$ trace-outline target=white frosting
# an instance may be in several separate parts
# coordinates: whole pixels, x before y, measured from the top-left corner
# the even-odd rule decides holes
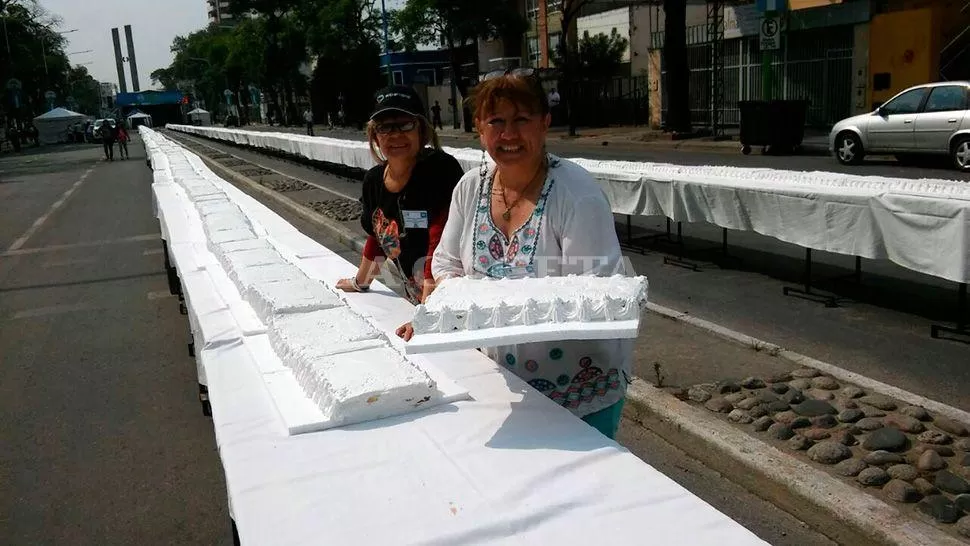
[[[209,243],[216,245],[229,242],[253,239],[257,238],[254,232],[250,229],[244,226],[243,228],[206,233]]]
[[[387,346],[387,342],[373,326],[346,306],[304,313],[276,315],[272,319],[268,334],[271,344],[283,363],[297,374],[310,363],[326,356],[371,348]]]
[[[224,243],[217,245],[212,245],[210,248],[218,257],[225,253],[247,250],[262,249],[273,249],[272,245],[264,239],[247,239],[249,240],[233,241]]]
[[[230,272],[231,278],[236,284],[241,294],[250,286],[260,283],[293,280],[306,277],[299,268],[288,263],[281,264],[259,265],[245,267],[241,267]]]
[[[212,213],[202,218],[203,225],[208,235],[215,232],[239,229],[250,229],[250,225],[246,217],[242,212],[237,210],[224,212]]]
[[[245,269],[260,266],[274,266],[282,268],[288,264],[279,253],[272,249],[253,249],[251,250],[243,250],[232,252],[224,252],[219,258],[222,265],[229,277],[239,284],[239,279],[237,273]],[[241,293],[245,287],[245,284],[239,287]]]
[[[412,322],[415,334],[435,333],[551,323],[637,320],[647,300],[647,281],[645,277],[629,277],[618,275],[609,277],[579,276],[572,275],[563,277],[508,279],[477,279],[466,277],[447,279],[441,283],[423,305],[417,306]]]
[[[336,294],[329,290],[320,283],[305,277],[295,279],[272,282],[258,282],[247,286],[242,295],[263,321],[270,322],[274,315],[293,313],[302,313],[342,306],[343,302]]]
[[[431,400],[437,393],[436,384],[425,372],[419,369],[390,347],[383,347],[323,357],[310,362],[298,372],[294,372],[297,380],[309,398],[317,404],[325,416],[331,420],[339,422],[349,420],[357,422],[382,418],[403,413]]]

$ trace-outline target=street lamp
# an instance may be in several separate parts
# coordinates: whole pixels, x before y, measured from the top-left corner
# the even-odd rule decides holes
[[[68,56],[80,54],[90,53],[94,51],[91,49],[87,50],[79,51],[67,53]]]

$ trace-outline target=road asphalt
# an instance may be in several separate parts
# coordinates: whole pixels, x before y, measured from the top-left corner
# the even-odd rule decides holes
[[[0,156],[0,355],[0,485],[0,545],[32,545],[231,544],[225,485],[210,423],[200,412],[194,362],[186,355],[187,323],[167,289],[157,223],[152,212],[150,177],[140,145],[131,145],[131,161],[102,162],[100,146],[64,146],[20,156]]]

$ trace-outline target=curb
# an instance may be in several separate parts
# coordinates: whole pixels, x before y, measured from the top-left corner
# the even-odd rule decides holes
[[[902,401],[912,405],[921,406],[928,410],[970,426],[970,413],[882,382],[861,375],[765,341],[727,328],[703,319],[653,303],[648,302],[647,309],[663,317],[688,324],[706,331],[726,340],[757,351],[788,360],[799,366],[814,368],[839,380],[853,384]]]
[[[627,392],[628,408],[627,415],[693,457],[764,499],[792,514],[841,544],[877,544],[935,546],[965,546],[964,542],[932,526],[917,520],[896,508],[737,429],[698,408],[693,407],[650,385],[642,379],[633,381]]]

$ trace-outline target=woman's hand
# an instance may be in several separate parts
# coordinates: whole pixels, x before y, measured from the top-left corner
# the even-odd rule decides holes
[[[412,324],[409,322],[399,327],[396,331],[396,334],[405,341],[410,341],[414,333]]]
[[[368,290],[370,285],[366,286],[361,285],[353,278],[348,278],[344,279],[340,279],[336,284],[336,288],[343,291],[348,292],[363,292]]]

